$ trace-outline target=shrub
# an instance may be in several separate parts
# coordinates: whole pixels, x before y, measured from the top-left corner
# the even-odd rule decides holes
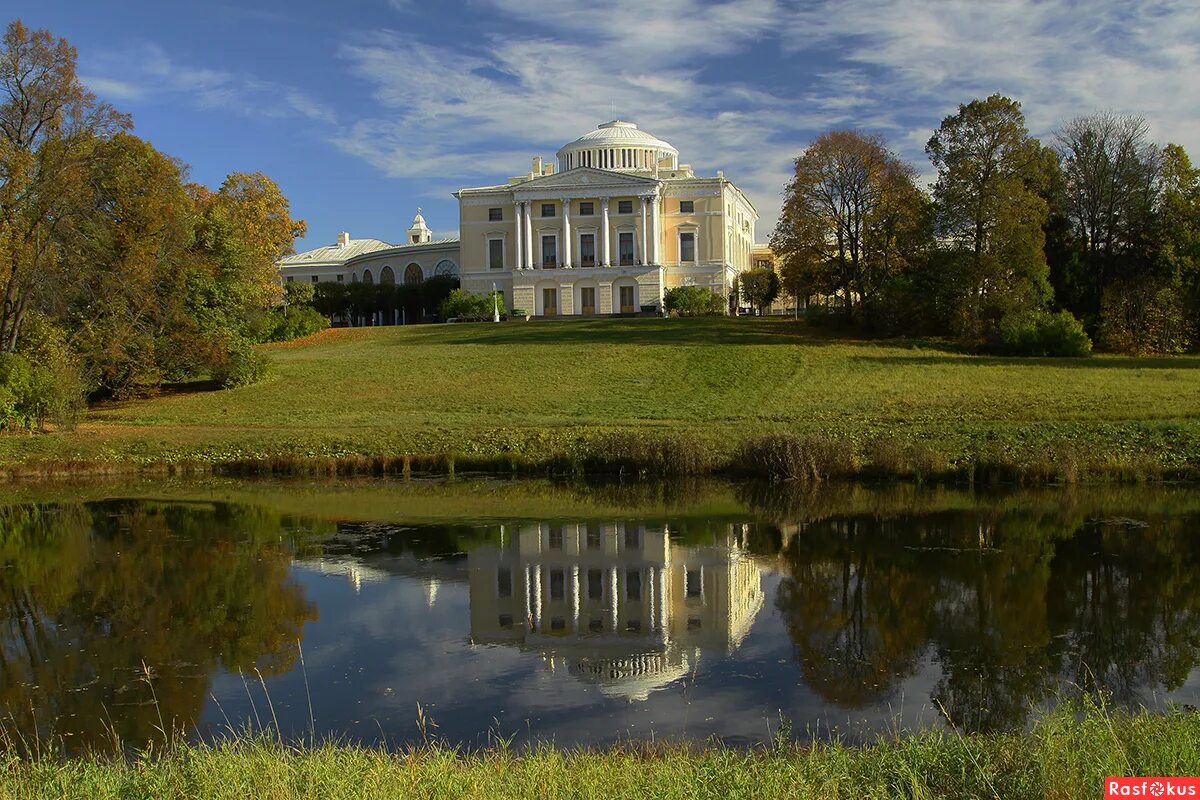
[[[1007,355],[1022,356],[1085,357],[1091,352],[1092,344],[1081,323],[1067,311],[1061,311],[1055,314],[1040,310],[1007,313],[1000,321],[998,328],[998,350]]]
[[[852,452],[845,442],[822,436],[809,436],[801,437],[791,434],[771,434],[742,442],[735,455],[733,462],[734,470],[741,473],[775,480],[818,481],[852,475],[856,468]]]
[[[327,328],[329,323],[328,318],[311,306],[299,305],[287,309],[279,315],[278,323],[272,337],[271,341],[289,341],[311,335]]]
[[[498,307],[504,315],[503,297],[496,293],[489,293],[485,295],[476,295],[461,289],[453,289],[439,306],[439,313],[443,320],[453,318],[475,320],[483,320],[492,318]]]
[[[270,373],[270,360],[262,353],[252,348],[248,343],[239,341],[231,345],[224,359],[212,369],[212,379],[224,388],[234,388],[251,385],[262,380]]]
[[[698,286],[683,286],[667,290],[664,294],[664,304],[668,311],[680,316],[719,316],[724,314],[725,302],[723,298],[706,287]]]
[[[710,466],[709,448],[698,438],[682,435],[660,435],[644,432],[615,432],[595,437],[587,442],[584,449],[583,466],[587,474],[633,475],[669,477],[703,474]]]

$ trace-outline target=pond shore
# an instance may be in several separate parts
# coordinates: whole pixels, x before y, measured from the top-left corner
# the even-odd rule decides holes
[[[716,475],[787,479],[908,479],[965,483],[998,481],[1029,484],[1200,479],[1200,357],[1027,359],[971,355],[941,341],[862,340],[810,328],[801,322],[767,318],[549,320],[519,325],[430,325],[328,330],[304,340],[266,347],[274,371],[263,383],[223,392],[202,384],[173,387],[155,397],[98,404],[75,431],[0,436],[0,476],[21,477],[111,474],[393,474],[474,470],[507,475]]]
[[[1103,795],[1102,780],[1111,775],[1171,776],[1200,774],[1200,715],[1191,710],[1161,715],[1110,713],[1092,706],[1083,711],[1058,710],[1040,719],[1027,734],[962,736],[953,730],[887,737],[869,745],[771,743],[748,749],[705,746],[632,744],[593,750],[495,748],[466,754],[435,743],[395,753],[340,744],[288,746],[269,737],[235,738],[214,744],[173,746],[126,760],[97,755],[65,760],[48,755],[27,759],[6,755],[0,768],[0,794],[11,797],[120,799],[125,798],[332,798],[461,797],[494,798],[554,797],[875,798],[1095,798]]]

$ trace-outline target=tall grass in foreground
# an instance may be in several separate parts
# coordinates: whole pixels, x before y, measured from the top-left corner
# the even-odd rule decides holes
[[[441,797],[752,798],[1102,798],[1102,779],[1108,775],[1200,775],[1200,715],[1188,710],[1162,714],[1113,712],[1088,702],[1084,707],[1062,707],[1042,718],[1028,733],[983,736],[931,731],[883,738],[871,745],[856,748],[839,742],[801,745],[783,741],[759,748],[739,749],[710,745],[622,745],[607,749],[513,748],[502,743],[488,750],[465,753],[435,742],[397,753],[345,745],[289,746],[268,735],[230,738],[210,745],[175,745],[126,760],[98,755],[77,758],[0,756],[0,796],[27,798],[356,798]]]

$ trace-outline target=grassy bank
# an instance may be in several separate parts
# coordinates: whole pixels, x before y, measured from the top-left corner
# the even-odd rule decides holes
[[[748,472],[786,477],[906,477],[1043,481],[1200,477],[1200,358],[1011,359],[966,355],[932,343],[838,339],[788,320],[719,318],[684,320],[643,319],[404,327],[327,331],[307,341],[269,348],[275,374],[262,384],[229,391],[174,391],[156,398],[100,406],[74,433],[0,437],[0,471],[17,474],[224,469],[231,472],[346,474],[482,468],[502,472]]]
[[[529,751],[498,749],[466,755],[435,745],[396,754],[347,746],[287,747],[265,737],[203,746],[170,748],[163,753],[123,761],[101,756],[64,760],[49,756],[25,760],[6,755],[0,765],[0,795],[25,798],[368,798],[425,797],[522,798],[528,797],[799,798],[1094,798],[1103,796],[1102,779],[1110,775],[1200,775],[1200,716],[1193,712],[1112,716],[1094,708],[1079,716],[1061,710],[1039,721],[1027,735],[960,736],[953,732],[930,732],[886,738],[868,746],[782,744],[750,750],[705,746],[629,746],[597,751],[564,751],[546,747]]]

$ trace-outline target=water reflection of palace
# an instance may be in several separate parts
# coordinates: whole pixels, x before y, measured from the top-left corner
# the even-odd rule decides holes
[[[509,644],[539,650],[553,670],[564,668],[581,679],[598,684],[605,695],[640,700],[691,671],[702,648],[732,653],[745,637],[763,603],[759,569],[744,550],[734,527],[720,543],[689,547],[671,542],[668,527],[626,523],[527,524],[506,532],[500,544],[473,548],[468,555],[472,643]]]

